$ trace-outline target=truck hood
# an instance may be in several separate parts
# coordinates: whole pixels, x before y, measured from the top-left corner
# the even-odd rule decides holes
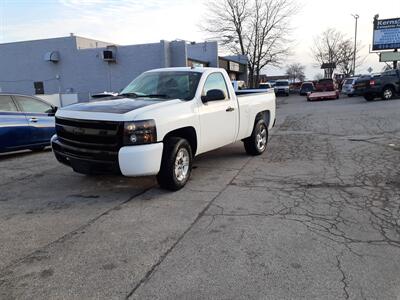
[[[72,105],[62,108],[62,111],[74,111],[91,112],[106,113],[119,114],[123,114],[145,107],[155,105],[165,104],[171,101],[175,101],[178,99],[172,100],[174,99],[169,100],[153,98],[151,99],[143,99],[121,98],[123,99],[118,99],[98,101],[86,103],[81,103]]]

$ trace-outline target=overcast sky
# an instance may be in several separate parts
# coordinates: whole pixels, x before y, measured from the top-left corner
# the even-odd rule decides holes
[[[200,0],[25,0],[0,0],[0,43],[36,39],[66,36],[71,32],[81,36],[102,40],[119,44],[132,44],[152,42],[156,42],[162,39],[168,40],[183,39],[190,41],[202,41],[207,39],[207,35],[198,28],[202,18],[207,12],[206,1]],[[362,67],[356,71],[364,73],[371,66],[376,72],[381,71],[384,65],[379,63],[377,54],[369,54],[368,48],[372,41],[372,21],[375,14],[379,13],[380,18],[389,18],[400,17],[400,0],[302,0],[297,0],[301,7],[301,12],[293,18],[294,55],[288,59],[287,63],[294,62],[299,62],[306,65],[306,75],[312,79],[316,73],[322,72],[313,66],[313,60],[310,54],[310,48],[313,42],[313,37],[329,27],[336,28],[350,37],[354,37],[354,20],[351,14],[360,14],[358,34],[358,39],[364,46],[362,54],[366,59]],[[276,75],[284,72],[284,66],[280,69],[266,69],[267,73]]]

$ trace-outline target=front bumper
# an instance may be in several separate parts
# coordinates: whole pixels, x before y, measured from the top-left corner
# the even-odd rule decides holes
[[[285,89],[275,88],[274,92],[275,92],[276,95],[283,95],[281,94],[285,95],[289,94],[289,89]]]
[[[76,148],[62,143],[57,138],[57,136],[53,136],[51,143],[56,159],[60,162],[73,168],[75,172],[86,174],[121,174],[125,176],[139,176],[156,175],[159,171],[161,163],[163,148],[163,143],[157,143],[145,145],[127,146],[120,148],[118,152],[110,152],[91,150],[90,151]]]
[[[343,88],[342,91],[343,95],[344,94],[350,95],[349,94],[353,95],[354,93],[354,89],[352,88]]]

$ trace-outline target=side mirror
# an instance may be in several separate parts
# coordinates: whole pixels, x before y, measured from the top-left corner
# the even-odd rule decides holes
[[[212,101],[216,101],[223,100],[226,98],[224,91],[217,89],[211,89],[213,90],[209,90],[206,95],[201,97],[201,98],[204,103]]]
[[[58,109],[58,107],[54,106],[53,105],[50,111],[49,109],[49,114],[50,116],[54,116],[56,113]]]

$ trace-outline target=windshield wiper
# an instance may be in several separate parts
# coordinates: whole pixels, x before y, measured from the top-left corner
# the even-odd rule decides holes
[[[138,94],[134,92],[129,92],[120,94],[118,95],[121,96],[136,98],[168,98],[168,95],[162,94]]]
[[[122,93],[117,96],[123,96],[136,98],[140,96],[139,95],[133,92],[128,92],[130,93]]]
[[[168,96],[169,95],[161,94],[150,94],[146,95],[138,95],[138,97],[151,98],[167,98]]]

